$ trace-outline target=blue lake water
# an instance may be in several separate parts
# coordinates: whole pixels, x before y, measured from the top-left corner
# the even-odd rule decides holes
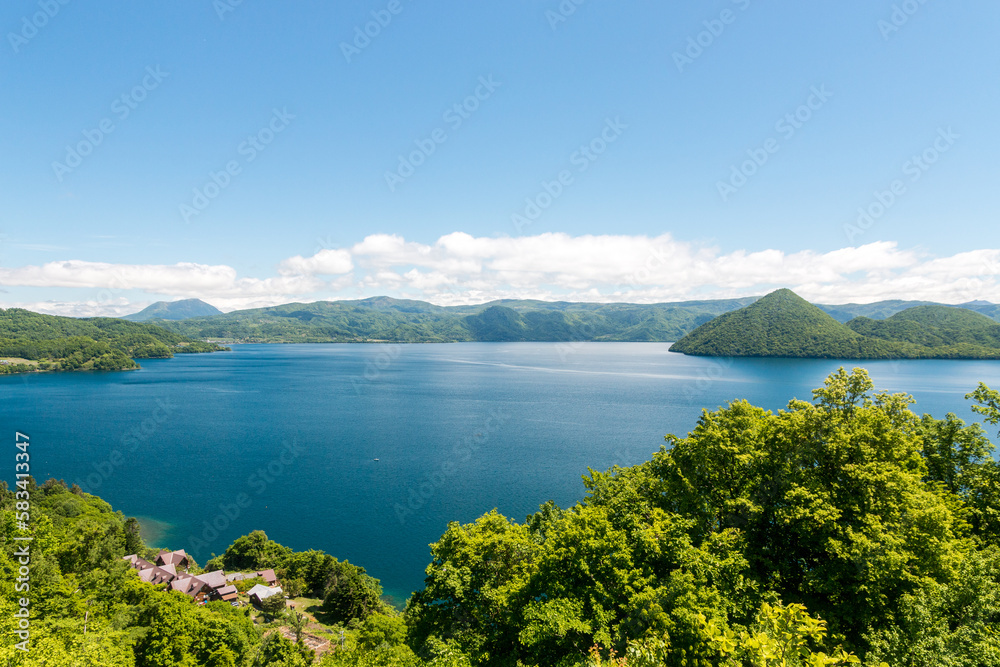
[[[638,343],[472,343],[441,345],[242,345],[231,352],[142,361],[141,371],[0,376],[0,428],[12,438],[16,429],[31,435],[32,473],[39,479],[62,478],[100,496],[126,514],[141,517],[154,545],[189,550],[202,565],[212,553],[220,553],[237,537],[257,528],[295,550],[317,548],[365,567],[398,602],[421,585],[431,544],[451,521],[468,522],[494,508],[520,521],[549,498],[564,507],[584,497],[580,477],[591,467],[600,469],[643,462],[663,443],[664,433],[684,434],[693,427],[702,407],[713,408],[737,397],[776,410],[795,397],[806,399],[839,365],[868,367],[878,388],[914,394],[915,411],[975,420],[963,396],[981,381],[1000,388],[1000,363],[981,361],[726,360],[690,357],[667,352],[668,344]],[[13,479],[13,458],[4,479]]]

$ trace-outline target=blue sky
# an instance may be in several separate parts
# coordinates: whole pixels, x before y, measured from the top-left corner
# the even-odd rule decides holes
[[[815,301],[830,303],[898,298],[1000,301],[997,160],[1000,153],[999,6],[994,2],[846,0],[835,4],[719,0],[701,3],[518,0],[484,3],[381,0],[348,3],[185,0],[172,3],[13,0],[0,9],[0,304],[66,314],[125,314],[156,300],[199,297],[226,310],[293,301],[394,295],[446,303],[473,303],[503,297],[647,302],[759,294],[784,285]]]

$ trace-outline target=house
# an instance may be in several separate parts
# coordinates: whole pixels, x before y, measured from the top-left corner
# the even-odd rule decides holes
[[[123,557],[124,560],[128,561],[131,566],[135,569],[141,570],[146,569],[151,567],[155,567],[154,564],[134,554]]]
[[[222,569],[197,575],[190,575],[186,571],[189,561],[183,549],[172,552],[165,551],[158,554],[155,565],[135,554],[122,557],[137,571],[142,581],[153,584],[168,584],[171,590],[179,591],[196,601],[202,602],[208,598],[230,601],[237,599],[237,588],[229,582],[253,576],[240,573],[238,578],[230,579]],[[262,586],[255,586],[267,592],[257,599],[265,599],[276,592],[281,592],[281,588],[273,589]]]
[[[123,557],[133,568],[139,571],[140,577],[143,581],[158,583],[168,582],[177,576],[176,569],[174,565],[168,565],[165,569],[134,554]]]
[[[198,602],[203,601],[210,592],[209,586],[199,578],[194,576],[179,577],[170,582],[171,589],[179,591]]]
[[[171,552],[163,551],[159,553],[156,560],[156,564],[160,566],[169,565],[173,565],[186,571],[189,566],[189,560],[185,551],[183,549]]]
[[[268,586],[275,586],[277,583],[277,578],[273,569],[262,570],[256,571],[255,576],[263,578]]]
[[[169,583],[177,577],[176,573],[172,573],[157,566],[153,566],[139,570],[139,576],[141,580],[154,585]]]
[[[217,570],[212,572],[206,572],[196,576],[204,582],[213,590],[227,586],[227,578],[223,570]]]
[[[230,602],[237,599],[238,593],[237,589],[235,585],[229,585],[212,591],[210,598],[216,600],[228,601]]]
[[[268,587],[258,584],[257,584],[247,592],[249,598],[252,603],[259,606],[262,600],[266,599],[275,595],[283,593],[281,587]]]

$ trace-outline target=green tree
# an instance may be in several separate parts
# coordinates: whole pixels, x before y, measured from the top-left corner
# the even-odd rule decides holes
[[[439,541],[431,546],[433,560],[426,570],[425,588],[415,593],[407,605],[407,618],[414,647],[422,647],[431,639],[452,640],[477,663],[489,664],[491,658],[507,655],[519,644],[516,620],[520,602],[514,595],[524,587],[535,568],[535,561],[542,550],[526,527],[517,525],[493,510],[467,526],[452,522]]]
[[[286,608],[286,603],[283,595],[279,593],[270,596],[261,600],[259,605],[262,612],[266,615],[273,618],[282,614]]]
[[[334,621],[346,623],[354,619],[365,619],[368,615],[382,608],[381,596],[382,590],[378,580],[368,576],[364,568],[343,561],[337,563],[326,584],[322,608],[331,615]]]

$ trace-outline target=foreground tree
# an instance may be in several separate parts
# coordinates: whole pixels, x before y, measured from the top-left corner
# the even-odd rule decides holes
[[[688,437],[667,436],[668,443],[645,464],[585,477],[589,497],[565,511],[548,503],[522,527],[493,512],[466,526],[453,524],[434,546],[425,589],[414,595],[407,610],[408,643],[425,658],[434,642],[450,641],[481,665],[576,665],[597,660],[631,665],[834,665],[866,660],[872,665],[999,664],[995,650],[997,615],[994,600],[1000,577],[990,545],[996,544],[998,470],[982,429],[949,415],[942,420],[914,415],[910,395],[876,392],[866,371],[840,369],[815,391],[812,401],[793,400],[777,414],[738,400],[714,411],[705,411]],[[1000,421],[1000,397],[982,386],[976,395],[986,416]]]

